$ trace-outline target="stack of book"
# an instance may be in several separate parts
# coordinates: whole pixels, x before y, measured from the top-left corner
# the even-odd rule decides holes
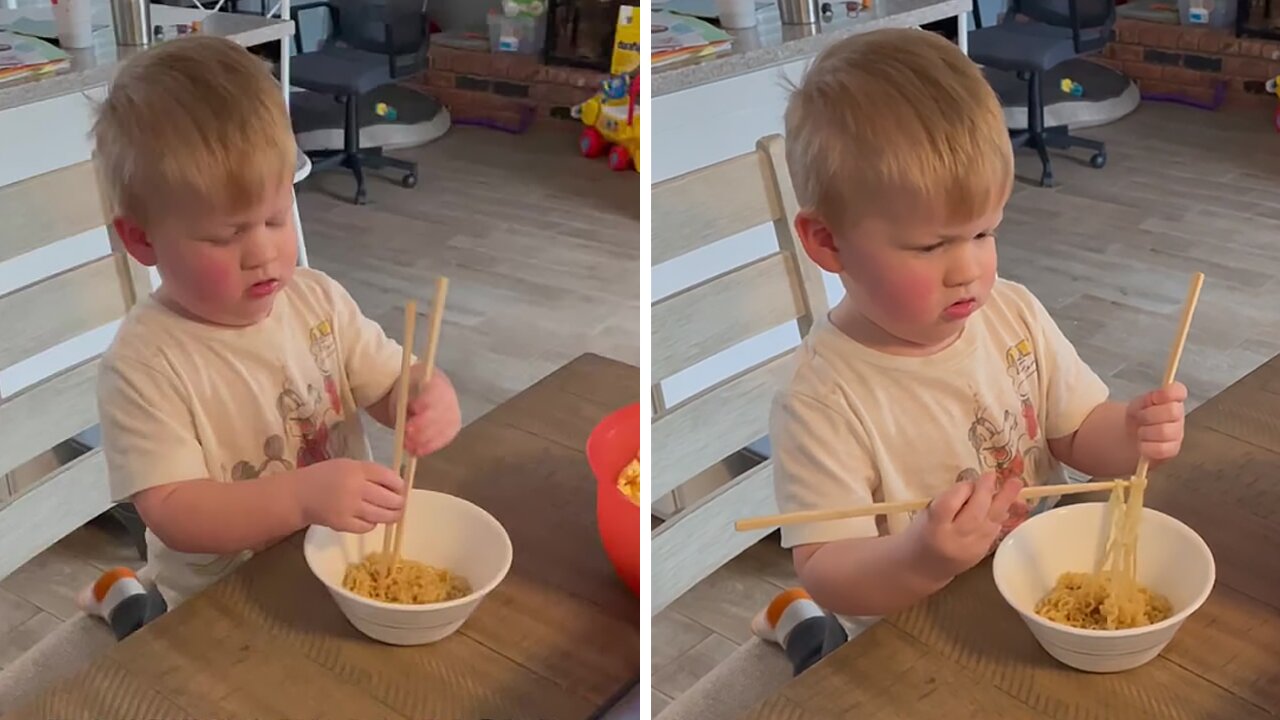
[[[70,59],[66,53],[53,45],[37,38],[0,31],[0,83],[30,76],[54,72],[69,65]]]
[[[688,58],[702,57],[714,54],[730,46],[732,38],[729,34],[709,23],[699,19],[677,14],[664,10],[655,10],[651,17],[652,48],[651,53],[652,66],[657,67]]]

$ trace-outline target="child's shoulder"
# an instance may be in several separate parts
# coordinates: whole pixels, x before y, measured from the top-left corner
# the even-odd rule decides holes
[[[847,338],[826,319],[822,318],[815,323],[788,360],[789,364],[778,394],[779,399],[816,398],[828,398],[838,396],[846,385],[859,383],[863,369],[859,361],[864,351],[853,341]]]
[[[177,322],[174,315],[152,296],[141,298],[126,314],[101,358],[101,368],[119,373],[128,370],[159,370],[165,366],[164,351],[180,340],[183,322]]]
[[[332,302],[335,293],[341,286],[331,277],[322,271],[308,267],[297,267],[290,283],[290,292],[309,300],[325,302]]]
[[[1020,330],[1036,330],[1047,320],[1048,315],[1039,299],[1024,284],[998,277],[984,311],[988,321],[998,324],[1012,324]]]

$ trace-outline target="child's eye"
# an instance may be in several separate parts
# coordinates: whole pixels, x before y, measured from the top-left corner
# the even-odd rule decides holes
[[[939,242],[928,246],[920,247],[916,248],[917,251],[923,253],[928,254],[936,251],[942,248],[945,244],[945,242]]]

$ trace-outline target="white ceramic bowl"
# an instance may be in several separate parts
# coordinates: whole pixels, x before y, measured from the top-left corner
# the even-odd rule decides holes
[[[340,533],[326,527],[312,526],[305,536],[304,555],[311,570],[326,587],[341,610],[354,627],[375,640],[396,645],[419,645],[439,641],[459,629],[487,595],[506,577],[513,559],[512,544],[504,528],[492,515],[468,501],[438,492],[415,489],[410,492],[402,551],[402,557],[449,570],[468,579],[473,591],[469,596],[447,602],[425,605],[390,604],[361,597],[343,588],[342,580],[347,567],[382,549],[383,525],[364,535]]]
[[[1077,629],[1053,622],[1034,614],[1035,605],[1050,591],[1061,573],[1091,571],[1104,549],[1109,531],[1107,502],[1075,504],[1053,509],[1027,520],[1006,537],[995,554],[993,565],[995,584],[1006,601],[1017,610],[1038,642],[1049,654],[1070,667],[1089,672],[1114,672],[1132,669],[1154,659],[1169,642],[1183,622],[1205,602],[1215,582],[1215,564],[1208,546],[1193,530],[1172,517],[1144,506],[1139,535],[1138,560],[1138,582],[1168,598],[1174,611],[1168,619],[1145,627],[1111,631]]]

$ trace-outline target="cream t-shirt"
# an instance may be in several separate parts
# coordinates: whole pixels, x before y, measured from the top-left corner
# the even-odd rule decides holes
[[[1023,285],[998,279],[988,303],[968,321],[960,338],[941,352],[927,357],[893,356],[872,350],[843,334],[825,319],[816,324],[797,351],[792,378],[774,400],[770,421],[776,497],[781,512],[824,509],[936,496],[954,482],[994,470],[1000,478],[1018,478],[1028,486],[1066,482],[1064,467],[1050,454],[1046,439],[1070,435],[1109,394],[1105,383],[1085,364],[1040,303]],[[782,528],[783,547],[903,532],[915,513],[795,525]],[[874,618],[840,618],[853,634]],[[1032,514],[1050,507],[1055,500],[1047,498],[1031,508]],[[1011,517],[1001,536],[1025,519]]]
[[[372,459],[359,412],[385,395],[400,374],[401,347],[362,314],[345,289],[319,271],[301,268],[279,294],[270,316],[253,327],[236,328],[205,325],[180,316],[151,297],[138,303],[126,318],[103,359],[98,389],[99,410],[112,499],[125,502],[142,490],[179,481],[204,478],[232,482],[300,468],[331,458]],[[140,576],[155,583],[174,606],[230,572],[253,554],[249,550],[228,556],[176,552],[147,531],[149,561]]]

